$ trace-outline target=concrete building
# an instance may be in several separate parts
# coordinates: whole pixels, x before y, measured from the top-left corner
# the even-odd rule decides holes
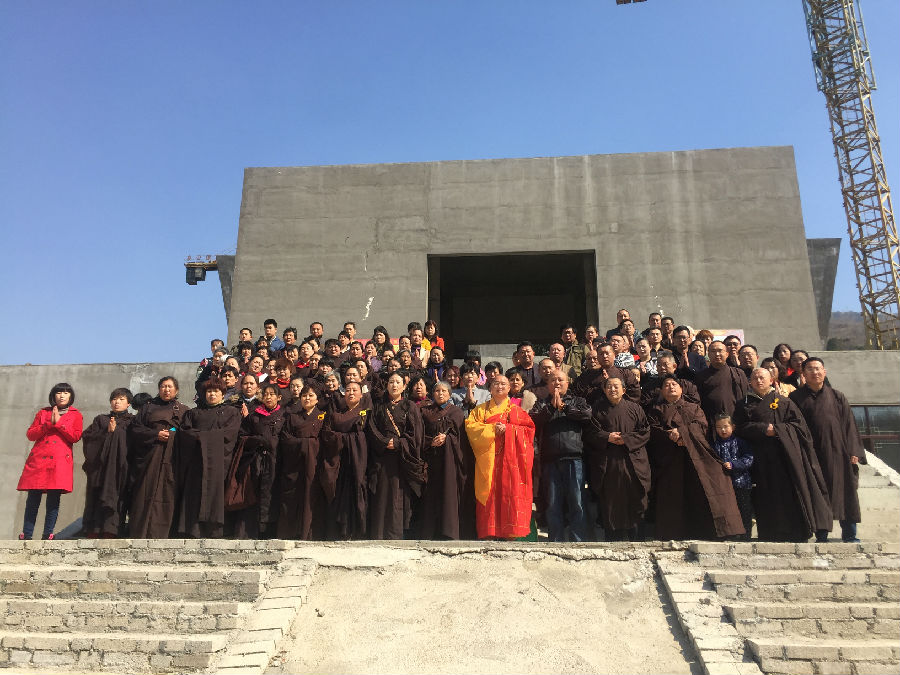
[[[696,327],[743,328],[746,340],[764,347],[783,341],[815,347],[821,345],[792,147],[762,147],[677,152],[397,164],[246,169],[229,315],[229,340],[233,344],[239,326],[259,327],[268,315],[304,330],[312,320],[323,321],[328,335],[347,319],[356,321],[364,338],[380,323],[393,334],[405,332],[408,321],[434,318],[456,356],[469,343],[510,343],[526,337],[540,343],[556,339],[561,322],[613,324],[617,308],[629,307],[640,330],[651,311],[662,311]]]

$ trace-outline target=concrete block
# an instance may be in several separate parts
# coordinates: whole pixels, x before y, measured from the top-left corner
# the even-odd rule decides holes
[[[42,666],[57,666],[74,665],[76,661],[76,654],[69,652],[64,652],[42,651],[34,651],[32,658],[32,664]]]
[[[60,651],[69,650],[70,638],[66,637],[26,635],[24,642],[24,648],[34,650]]]
[[[760,664],[763,671],[769,675],[814,675],[812,663],[807,661],[791,661],[769,658],[762,658]]]
[[[213,655],[208,653],[201,653],[197,654],[189,654],[175,655],[173,665],[177,668],[184,668],[194,670],[204,669],[209,667],[212,663]]]
[[[11,649],[9,653],[9,658],[8,660],[10,664],[19,665],[30,663],[32,656],[32,652],[18,649]]]
[[[754,552],[758,554],[792,554],[796,552],[795,544],[791,543],[773,542],[758,542],[754,544]]]
[[[802,618],[804,615],[804,608],[802,605],[790,604],[767,604],[756,607],[756,614],[762,618],[781,619]]]
[[[240,643],[236,643],[229,646],[228,653],[237,655],[240,654],[263,653],[272,654],[276,647],[276,641],[272,640],[259,640],[259,641]]]
[[[175,657],[164,654],[151,654],[149,660],[151,668],[162,670],[171,668]]]
[[[703,672],[707,675],[741,675],[736,663],[734,661],[720,662],[711,662],[704,660],[703,663]]]
[[[248,653],[244,654],[238,654],[226,656],[220,659],[216,666],[219,668],[229,668],[236,667],[255,668],[260,670],[266,667],[269,661],[269,655],[266,653]]]
[[[852,663],[839,661],[813,661],[814,669],[817,675],[855,675],[853,669]]]
[[[819,644],[801,645],[796,645],[786,644],[784,650],[786,659],[810,660],[814,659],[831,660],[837,660],[839,657],[839,648],[836,646],[831,646]]]
[[[251,616],[246,627],[251,630],[268,629],[278,629],[286,631],[295,616],[295,611],[292,609],[268,609],[260,610]]]
[[[0,643],[4,649],[17,648],[22,648],[24,645],[24,636],[20,635],[5,635]]]
[[[860,642],[856,644],[842,646],[840,649],[841,658],[845,660],[862,661],[885,661],[893,659],[892,654],[891,646],[886,644],[874,644],[871,641],[867,642]]]

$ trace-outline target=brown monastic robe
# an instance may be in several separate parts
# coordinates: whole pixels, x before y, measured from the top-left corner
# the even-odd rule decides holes
[[[606,399],[604,392],[604,387],[607,380],[611,378],[619,378],[623,383],[625,399],[636,403],[640,401],[641,392],[639,380],[630,369],[622,369],[616,366],[611,366],[605,369],[601,367],[583,371],[579,376],[572,381],[571,389],[573,394],[584,398],[593,408]],[[545,395],[537,399],[545,398],[549,392],[545,390]]]
[[[420,497],[425,480],[425,466],[421,456],[424,432],[422,417],[418,406],[407,399],[402,399],[394,405],[387,400],[376,402],[367,423],[369,458],[367,470],[369,494],[369,539],[402,539],[411,522],[413,497]],[[394,447],[390,450],[387,446],[392,439]]]
[[[319,441],[328,414],[316,407],[308,413],[302,409],[286,416],[279,445],[279,490],[280,516],[278,520],[277,537],[284,539],[311,539],[322,540],[326,538],[328,508],[335,495],[335,488],[340,466],[340,455],[335,442],[329,446]],[[326,455],[326,449],[334,454]]]
[[[656,494],[656,534],[658,539],[704,539],[736,535],[745,533],[730,477],[726,474],[722,462],[707,441],[707,426],[705,416],[698,404],[687,401],[682,398],[672,403],[661,399],[647,411],[651,434],[648,449],[653,469],[654,487]],[[684,444],[682,447],[669,439],[668,430],[677,429]]]
[[[810,387],[805,386],[791,393],[790,398],[799,408],[811,433],[816,454],[828,491],[834,519],[860,523],[861,517],[858,495],[858,466],[851,463],[851,457],[857,457],[860,464],[867,464],[866,457],[855,419],[845,395],[826,384],[816,393]]]
[[[646,387],[642,388],[640,404],[648,413],[653,406],[660,401],[660,394],[662,378],[652,377]],[[686,379],[675,377],[682,389],[682,399],[687,402],[691,403],[700,404],[700,397],[696,385],[691,381]]]
[[[256,504],[241,510],[226,512],[226,536],[242,539],[257,539],[262,535],[273,537],[279,513],[275,491],[276,469],[278,461],[278,442],[284,419],[284,408],[279,405],[272,411],[265,411],[264,405],[258,404],[241,420],[237,445],[241,452],[240,467],[251,465],[251,474],[255,484],[257,499]]]
[[[739,368],[726,365],[719,368],[711,366],[695,375],[695,381],[700,397],[701,406],[706,416],[709,430],[715,429],[715,416],[723,412],[733,416],[736,404],[743,400],[748,392],[748,385],[747,378]]]
[[[330,412],[326,419],[328,423],[322,432],[321,441],[328,456],[337,456],[339,468],[335,489],[334,499],[330,503],[328,523],[328,539],[367,539],[368,490],[366,479],[368,456],[368,446],[365,431],[366,417],[372,412],[359,404],[351,410]]]
[[[585,428],[583,435],[588,463],[590,488],[598,498],[598,509],[603,527],[606,532],[632,529],[638,525],[647,507],[650,487],[650,469],[646,447],[650,434],[648,421],[644,412],[637,403],[623,399],[617,405],[613,405],[605,398],[598,403],[590,422]],[[621,432],[625,445],[619,445],[607,442],[611,432]]]
[[[84,430],[82,437],[85,460],[82,467],[86,474],[86,496],[82,524],[83,530],[87,535],[106,536],[119,536],[124,528],[127,508],[128,463],[127,450],[127,429],[135,416],[127,412],[115,413],[116,429],[110,433],[109,426],[112,413],[97,415],[89,427]]]
[[[177,434],[175,457],[176,474],[179,495],[175,530],[178,536],[194,538],[211,537],[222,537],[224,533],[225,514],[224,505],[225,479],[237,440],[242,418],[239,410],[224,403],[213,407],[199,407],[188,411]]]
[[[755,485],[752,496],[759,540],[806,542],[815,530],[831,530],[833,520],[827,490],[812,443],[812,437],[800,411],[790,399],[780,396],[774,389],[761,398],[752,391],[737,407],[734,416],[737,434],[750,442],[754,452],[753,476]],[[769,424],[774,424],[775,436],[765,435]]]
[[[176,400],[165,402],[157,396],[143,406],[129,427],[127,432],[130,494],[129,523],[129,537],[134,538],[168,538],[175,511],[176,488],[173,453],[178,431],[172,432],[167,442],[158,441],[157,435],[159,431],[178,428],[189,408]]]
[[[424,487],[421,502],[421,525],[420,538],[425,539],[456,539],[474,537],[474,488],[469,495],[466,488],[474,486],[468,479],[474,469],[474,458],[465,429],[465,417],[461,409],[449,402],[442,407],[433,402],[420,407],[424,425],[423,458],[427,465],[428,481]],[[432,442],[435,436],[442,433],[447,435],[442,446],[433,447]]]

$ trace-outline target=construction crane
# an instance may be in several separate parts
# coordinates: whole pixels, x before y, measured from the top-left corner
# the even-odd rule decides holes
[[[802,0],[818,89],[824,94],[831,128],[860,299],[868,347],[874,349],[900,349],[900,327],[898,237],[871,96],[876,87],[862,15],[855,0]],[[632,0],[616,0],[617,4],[631,4]]]

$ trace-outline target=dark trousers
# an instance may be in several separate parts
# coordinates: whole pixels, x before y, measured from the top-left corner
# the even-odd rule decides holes
[[[842,542],[853,542],[858,541],[857,534],[857,523],[847,520],[840,520],[839,522],[842,532]],[[816,541],[820,543],[827,542],[829,533],[828,530],[816,530]]]
[[[48,535],[53,533],[58,518],[61,490],[28,490],[25,508],[23,530],[24,538],[29,540],[32,538],[42,497],[46,493],[47,497],[43,536],[45,540]]]
[[[745,534],[737,537],[739,539],[749,541],[751,537],[752,528],[753,508],[751,496],[752,492],[751,488],[742,488],[734,487],[735,494],[738,507],[745,530]]]

